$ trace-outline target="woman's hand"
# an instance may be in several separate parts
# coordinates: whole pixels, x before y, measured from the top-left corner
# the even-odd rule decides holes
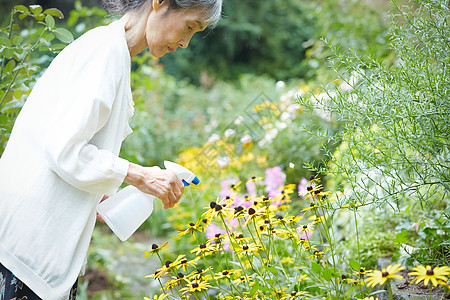
[[[157,167],[143,167],[136,164],[130,163],[128,173],[124,181],[136,187],[143,192],[150,194],[162,200],[165,209],[173,207],[180,199],[184,191],[184,185],[174,171],[168,170],[164,170]]]

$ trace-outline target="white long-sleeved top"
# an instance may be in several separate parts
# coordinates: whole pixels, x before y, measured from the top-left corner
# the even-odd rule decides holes
[[[67,299],[70,290],[84,264],[96,218],[96,208],[102,195],[110,195],[116,192],[127,174],[129,163],[118,156],[122,140],[131,132],[128,121],[134,112],[130,86],[130,54],[126,42],[124,26],[119,20],[107,26],[99,27],[88,32],[68,46],[56,57],[36,84],[17,119],[7,146],[0,160],[0,262],[26,284],[38,295],[45,300]]]

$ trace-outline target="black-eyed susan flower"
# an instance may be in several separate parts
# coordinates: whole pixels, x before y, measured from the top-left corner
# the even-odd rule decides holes
[[[152,253],[156,253],[167,247],[168,243],[169,242],[165,242],[162,246],[158,246],[157,244],[152,244],[152,249],[148,251],[144,252],[144,257],[146,257],[150,254]]]
[[[422,281],[426,287],[429,281],[436,287],[441,281],[445,283],[448,280],[446,276],[450,275],[450,267],[446,266],[440,267],[436,267],[432,268],[431,266],[427,265],[426,267],[422,266],[415,267],[411,268],[414,272],[407,273],[409,274],[407,275],[416,276],[412,281],[418,284]]]
[[[186,282],[187,280],[187,278],[183,273],[179,272],[178,274],[177,272],[177,276],[172,276],[170,280],[168,280],[165,284],[165,288],[166,286],[169,290],[170,289],[178,285],[180,285]]]
[[[314,251],[313,254],[312,254],[309,256],[308,257],[310,260],[319,259],[325,255],[325,252],[321,251]]]
[[[196,253],[196,255],[210,255],[218,251],[218,250],[215,244],[213,245],[209,242],[205,243],[203,243],[199,245],[195,248],[190,251],[190,253]]]
[[[195,270],[186,276],[190,280],[200,280],[205,273],[209,272],[210,269],[212,269],[212,267],[207,267],[209,268],[203,269],[199,268]],[[206,280],[210,278],[210,276],[205,276],[204,280],[205,279]]]
[[[147,278],[151,278],[158,279],[169,275],[169,273],[167,269],[163,270],[162,270],[159,269],[155,271],[154,274],[146,275],[143,277]]]
[[[307,275],[303,274],[301,275],[299,275],[297,280],[298,282],[302,282],[308,280],[308,279]]]
[[[212,286],[206,281],[199,280],[195,280],[195,281],[188,282],[188,284],[179,291],[184,295],[187,293],[192,293],[200,292],[207,289]]]
[[[203,228],[203,227],[201,224],[201,220],[199,220],[195,223],[192,223],[192,222],[188,224],[186,229],[182,230],[178,230],[179,232],[178,236],[183,236],[187,234],[192,234],[195,238],[195,233],[198,232],[202,232]]]
[[[228,270],[224,270],[215,274],[215,279],[221,279],[226,278],[231,279],[232,276],[238,272],[237,270],[233,269],[226,269]]]
[[[175,270],[176,269],[180,266],[181,262],[185,257],[185,255],[179,255],[175,261],[173,261],[167,260],[162,267],[156,271],[160,271],[162,273],[168,274],[171,270]]]
[[[183,270],[185,272],[187,271],[187,267],[190,266],[195,267],[197,263],[197,262],[200,258],[199,257],[195,257],[193,260],[189,260],[185,258],[182,259],[180,263],[180,266]]]
[[[235,248],[235,251],[239,254],[243,255],[244,254],[252,255],[256,253],[262,248],[254,243],[250,243],[248,244],[239,245],[239,246]]]
[[[289,293],[287,293],[280,299],[297,299],[297,297],[304,296],[308,294],[306,291],[293,291]]]
[[[162,300],[166,299],[166,298],[168,295],[164,293],[165,294],[158,295],[154,295],[152,298],[144,297],[144,300]]]
[[[400,275],[396,274],[398,272],[406,268],[404,267],[399,264],[394,264],[396,265],[389,265],[386,269],[382,269],[381,271],[377,270],[371,271],[366,274],[368,278],[365,281],[367,285],[367,286],[372,287],[383,284],[389,279],[394,278],[398,279],[402,279],[404,278]]]

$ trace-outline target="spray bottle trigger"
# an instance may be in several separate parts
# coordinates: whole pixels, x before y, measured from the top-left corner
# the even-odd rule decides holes
[[[190,183],[186,182],[183,178],[182,181],[184,185],[185,186],[189,186],[189,184]]]

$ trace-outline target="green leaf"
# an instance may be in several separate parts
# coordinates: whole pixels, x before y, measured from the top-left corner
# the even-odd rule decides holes
[[[0,37],[0,45],[7,46],[5,47],[10,47],[12,45],[10,40],[8,38],[4,37]]]
[[[22,44],[23,38],[23,37],[19,35],[17,36],[15,36],[12,41],[12,42],[15,46],[19,46],[20,44],[21,42]]]
[[[266,266],[265,265],[265,269],[272,273],[274,276],[277,276],[278,272],[274,267]]]
[[[55,22],[54,18],[50,15],[46,15],[45,18],[45,22],[49,28],[54,28],[55,26]]]
[[[321,273],[322,269],[321,265],[317,264],[318,263],[311,262],[311,268],[315,273],[319,274]]]
[[[408,240],[408,231],[406,229],[402,229],[401,232],[396,235],[396,240],[397,238],[398,243],[403,244],[407,242]]]
[[[43,21],[45,19],[45,15],[41,14],[42,15],[35,15],[32,17],[38,21]]]
[[[6,65],[4,70],[8,73],[11,73],[13,70],[15,66],[16,65],[14,60],[10,60]]]
[[[63,28],[56,28],[53,32],[57,38],[61,41],[65,43],[69,43],[73,41],[73,37],[72,33],[68,30]]]
[[[64,44],[52,44],[51,47],[53,50],[60,50],[65,48],[67,46]]]
[[[42,8],[40,5],[30,5],[29,7],[32,13],[38,15],[42,12],[43,9]]]
[[[46,9],[44,12],[44,14],[50,15],[56,17],[60,18],[61,19],[65,18],[64,17],[63,13],[58,9],[56,8],[49,8],[51,9]]]
[[[328,281],[332,280],[331,279],[331,273],[330,269],[326,268],[324,268],[322,274],[323,274],[323,278]]]
[[[14,8],[16,11],[25,12],[23,13],[28,13],[29,11],[27,7],[23,5],[16,5],[18,6],[14,6]]]
[[[21,19],[21,20],[28,16],[30,14],[26,13],[23,13],[19,15],[19,19]]]
[[[356,261],[352,259],[349,259],[349,263],[352,269],[359,271],[361,269],[360,264]]]
[[[259,284],[257,283],[256,282],[252,288],[251,288],[250,292],[250,296],[253,296],[259,288]]]

